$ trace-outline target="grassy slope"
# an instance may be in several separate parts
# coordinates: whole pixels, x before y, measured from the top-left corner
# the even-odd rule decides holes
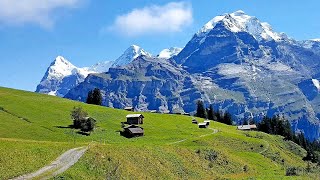
[[[211,129],[200,129],[195,125],[191,123],[191,117],[186,116],[143,113],[145,117],[145,136],[140,138],[128,139],[119,136],[120,122],[125,121],[125,117],[128,112],[109,108],[89,105],[60,98],[4,88],[0,88],[0,107],[4,108],[6,112],[0,110],[0,149],[5,149],[0,156],[0,162],[5,161],[4,166],[0,171],[0,179],[8,177],[15,173],[21,174],[22,170],[13,170],[9,167],[20,169],[25,166],[26,162],[34,162],[20,157],[25,153],[29,157],[36,159],[46,158],[36,163],[29,163],[28,171],[36,170],[39,166],[52,160],[64,150],[74,146],[79,146],[94,141],[89,150],[79,162],[61,176],[68,178],[95,179],[103,179],[107,176],[113,177],[142,178],[151,178],[170,179],[181,178],[196,179],[200,177],[204,179],[221,178],[243,178],[256,177],[266,179],[284,177],[286,166],[306,167],[306,164],[300,159],[304,156],[305,151],[293,143],[284,141],[278,136],[272,136],[258,132],[242,132],[235,130],[235,127],[224,125],[216,122],[209,127],[220,130],[215,135]],[[57,126],[67,127],[71,122],[69,115],[71,109],[80,104],[90,115],[98,120],[98,129],[90,136],[75,135],[69,128],[57,128]],[[11,150],[18,152],[16,156],[11,156],[11,160],[2,160],[4,155]],[[43,148],[42,154],[35,155],[35,151],[27,147]],[[298,178],[317,177],[317,174],[307,174]],[[9,175],[3,176],[1,171],[7,171]],[[11,139],[19,139],[20,143],[16,143]],[[186,140],[176,144],[169,144],[181,140]],[[248,167],[248,171],[244,172],[243,167]],[[75,138],[76,145],[72,144]],[[37,141],[46,141],[41,143]]]

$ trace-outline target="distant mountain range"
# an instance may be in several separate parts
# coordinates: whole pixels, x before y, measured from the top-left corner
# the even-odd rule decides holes
[[[274,32],[269,24],[260,21],[256,17],[250,16],[241,11],[215,17],[202,27],[192,38],[183,49],[173,48],[164,50],[157,56],[153,56],[136,46],[131,46],[115,63],[100,71],[96,71],[91,68],[77,68],[58,57],[58,62],[53,62],[38,87],[37,92],[54,94],[81,101],[85,101],[88,91],[96,87],[100,88],[103,94],[103,104],[110,107],[121,108],[132,105],[137,110],[157,110],[161,112],[194,112],[196,100],[203,100],[206,105],[212,104],[216,110],[218,109],[228,111],[238,119],[249,118],[261,119],[265,115],[271,116],[275,114],[281,114],[290,120],[294,130],[304,132],[309,139],[320,138],[320,98],[319,94],[320,86],[320,40],[297,41],[288,37],[283,33]]]
[[[136,58],[142,55],[149,57],[153,56],[140,47],[136,45],[131,45],[119,58],[114,61],[107,61],[98,63],[90,67],[86,67],[80,68],[75,66],[70,62],[62,56],[58,56],[50,65],[40,83],[36,88],[36,92],[57,96],[63,97],[67,94],[69,90],[75,87],[80,83],[91,73],[100,73],[107,72],[110,67],[117,67],[126,65],[132,62]],[[166,58],[170,58],[180,52],[182,48],[172,48],[168,49],[161,51],[158,57]]]

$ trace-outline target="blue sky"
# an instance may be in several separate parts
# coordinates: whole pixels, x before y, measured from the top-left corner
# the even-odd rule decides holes
[[[256,1],[242,0],[213,0],[207,1],[191,0],[187,1],[151,0],[119,0],[115,1],[107,0],[103,1],[93,0],[0,0],[0,86],[26,90],[34,91],[49,65],[57,55],[62,55],[78,67],[89,66],[102,61],[115,59],[122,54],[124,50],[132,44],[136,44],[155,55],[162,49],[175,46],[182,47],[191,39],[192,35],[208,21],[218,15],[242,9],[249,15],[256,17],[271,24],[274,30],[278,32],[285,32],[288,36],[299,40],[316,38],[320,38],[320,14],[319,10],[320,4],[318,0],[299,1],[281,0]],[[180,16],[169,16],[173,13]]]

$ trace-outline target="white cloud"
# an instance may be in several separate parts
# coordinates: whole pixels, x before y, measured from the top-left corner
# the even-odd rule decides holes
[[[128,13],[123,15],[118,16],[115,20],[112,26],[110,26],[106,29],[124,34],[128,36],[135,36],[140,35],[146,33],[153,33],[176,32],[181,31],[182,28],[191,24],[193,20],[192,8],[190,3],[180,2],[172,2],[162,6],[156,5],[148,6],[141,9],[135,9]]]
[[[80,0],[0,0],[0,21],[1,23],[18,25],[28,23],[38,24],[44,27],[51,27],[54,23],[54,10],[62,8],[74,8],[79,4]]]

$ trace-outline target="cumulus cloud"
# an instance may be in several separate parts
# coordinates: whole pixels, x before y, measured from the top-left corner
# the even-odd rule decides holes
[[[0,22],[7,24],[14,24],[16,25],[28,23],[38,24],[44,27],[51,27],[54,23],[53,14],[54,10],[62,8],[74,8],[79,4],[80,0],[0,0]]]
[[[182,2],[171,2],[162,6],[156,5],[149,6],[139,9],[135,9],[130,12],[126,14],[121,15],[116,18],[113,24],[106,29],[124,34],[128,36],[135,36],[147,33],[153,33],[176,32],[181,31],[182,28],[191,24],[193,20],[192,8],[190,3]]]

